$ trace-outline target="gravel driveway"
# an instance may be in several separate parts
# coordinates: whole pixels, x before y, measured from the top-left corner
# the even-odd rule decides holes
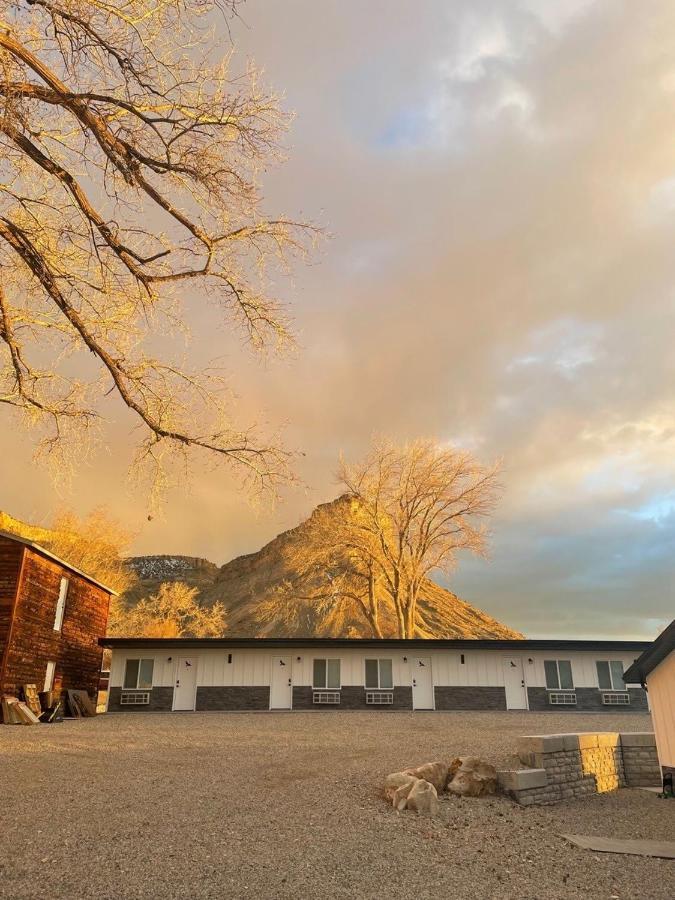
[[[517,735],[582,730],[651,730],[650,716],[637,714],[332,712],[254,713],[119,714],[32,728],[0,726],[0,898],[33,898],[277,898],[533,898],[613,898],[643,900],[674,897],[675,861],[590,853],[568,845],[557,833],[570,831],[618,837],[675,839],[675,803],[641,790],[626,790],[547,808],[520,808],[503,798],[449,801],[442,819],[430,820],[391,810],[380,797],[379,785],[384,774],[409,765],[471,753],[500,764],[513,754]]]

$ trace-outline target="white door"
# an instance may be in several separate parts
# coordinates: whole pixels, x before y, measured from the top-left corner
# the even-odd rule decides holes
[[[503,658],[504,687],[505,687],[507,710],[528,709],[527,694],[524,677],[524,672],[522,659],[518,657]]]
[[[185,657],[178,658],[173,700],[173,710],[194,710],[196,700],[197,672],[198,662],[196,657]]]
[[[284,657],[272,657],[271,662],[270,693],[270,709],[291,709],[292,705],[292,659],[289,655]]]
[[[413,658],[412,663],[412,681],[413,709],[434,709],[434,696],[432,672],[431,658]]]

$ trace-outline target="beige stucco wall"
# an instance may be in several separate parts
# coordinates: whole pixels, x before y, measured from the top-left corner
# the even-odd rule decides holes
[[[671,652],[647,677],[647,683],[659,759],[661,766],[675,767],[675,650]]]

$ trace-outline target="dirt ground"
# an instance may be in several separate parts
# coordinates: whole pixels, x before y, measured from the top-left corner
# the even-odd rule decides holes
[[[50,726],[0,726],[0,897],[21,900],[29,898],[316,898],[528,898],[613,898],[641,900],[675,897],[675,861],[586,852],[564,842],[561,832],[675,840],[675,804],[642,790],[626,790],[546,808],[520,808],[504,798],[447,801],[442,818],[431,821],[406,812],[398,815],[380,798],[382,776],[409,765],[471,753],[498,764],[510,758],[518,735],[583,730],[652,730],[648,714],[344,712],[282,713],[112,714]]]

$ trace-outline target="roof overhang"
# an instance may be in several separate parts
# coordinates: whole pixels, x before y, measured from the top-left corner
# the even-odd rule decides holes
[[[54,561],[71,572],[83,578],[113,596],[119,596],[118,592],[100,582],[94,578],[48,550],[40,545],[19,535],[13,533],[0,530],[0,537],[10,539],[27,547],[45,557]]]
[[[634,663],[624,674],[624,682],[644,684],[648,676],[669,654],[675,650],[675,619],[669,626],[649,645]]]
[[[469,650],[486,649],[512,652],[547,651],[565,651],[594,650],[600,652],[625,651],[642,651],[650,645],[644,641],[551,640],[459,639],[386,639],[316,638],[156,638],[131,637],[99,637],[99,645],[107,648],[144,649],[171,649],[175,648],[198,649],[221,648],[225,649],[248,648],[288,649],[297,648],[378,648],[397,649],[402,651],[444,649]]]

